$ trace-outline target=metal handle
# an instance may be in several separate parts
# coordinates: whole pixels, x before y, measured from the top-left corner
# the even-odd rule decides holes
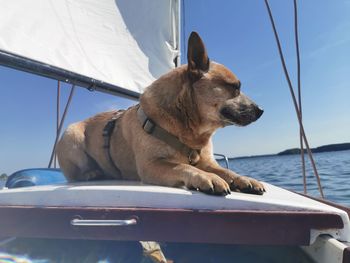
[[[74,226],[126,226],[135,225],[137,224],[137,220],[135,218],[123,220],[88,220],[75,218],[71,220],[71,225]]]

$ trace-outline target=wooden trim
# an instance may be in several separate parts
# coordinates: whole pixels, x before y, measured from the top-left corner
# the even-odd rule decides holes
[[[35,237],[81,239],[130,240],[148,240],[157,241],[232,244],[277,245],[310,245],[310,229],[344,228],[340,215],[322,212],[298,211],[287,212],[251,211],[206,211],[174,209],[143,209],[127,208],[123,209],[111,208],[98,208],[78,207],[74,208],[62,207],[0,207],[0,236]],[[69,222],[76,217],[84,219],[122,219],[137,218],[138,222],[136,226],[110,227],[72,227]]]

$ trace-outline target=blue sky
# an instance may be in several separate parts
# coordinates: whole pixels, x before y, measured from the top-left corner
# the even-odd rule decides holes
[[[191,31],[198,31],[205,43],[211,60],[224,64],[238,76],[242,83],[242,91],[256,101],[265,111],[264,115],[255,123],[243,128],[229,127],[219,130],[214,137],[214,148],[216,152],[233,156],[252,155],[278,152],[287,148],[298,147],[299,142],[297,121],[288,88],[282,70],[268,17],[262,0],[241,1],[205,0],[185,1],[185,34],[187,38]],[[332,143],[350,142],[350,1],[324,1],[308,0],[299,2],[300,47],[301,51],[304,123],[311,147]],[[16,170],[33,167],[45,167],[48,163],[55,132],[55,107],[56,81],[2,67],[0,67],[0,122],[0,172],[10,173]],[[125,108],[136,102],[80,88],[76,90],[66,124],[80,120],[99,112],[115,108]],[[296,83],[296,66],[293,24],[293,1],[282,1],[274,0],[270,2],[293,83]],[[63,100],[68,96],[69,85],[63,85]]]

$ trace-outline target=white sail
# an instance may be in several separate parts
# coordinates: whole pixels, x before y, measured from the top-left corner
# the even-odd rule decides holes
[[[178,0],[44,0],[0,0],[0,52],[9,56],[24,58],[73,73],[87,77],[101,83],[108,83],[110,87],[117,86],[127,90],[134,94],[141,93],[144,88],[161,75],[175,67],[174,61],[179,55],[178,27],[179,15]],[[6,65],[5,60],[0,57],[0,63]],[[20,62],[15,67],[21,69]],[[36,73],[34,69],[24,69]]]

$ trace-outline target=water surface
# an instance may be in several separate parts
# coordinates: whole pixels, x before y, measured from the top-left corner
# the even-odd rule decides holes
[[[266,182],[291,190],[299,192],[303,192],[303,184],[300,155],[287,155],[283,156],[277,156],[255,157],[230,160],[229,164],[231,169],[243,175],[247,175]],[[326,198],[337,203],[350,207],[350,150],[346,151],[315,153],[314,157],[321,180],[322,187]],[[307,190],[309,195],[320,197],[316,179],[308,158],[306,157]]]

